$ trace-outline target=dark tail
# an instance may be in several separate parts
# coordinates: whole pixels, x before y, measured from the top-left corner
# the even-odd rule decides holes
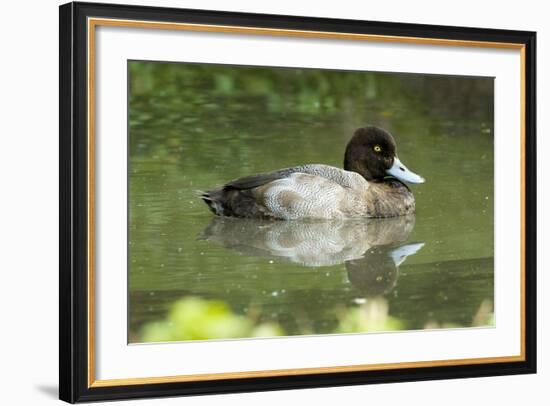
[[[223,200],[223,189],[215,189],[208,191],[202,192],[200,195],[201,199],[206,203],[211,211],[215,214],[219,216],[225,216],[222,200]]]
[[[254,197],[249,190],[238,190],[225,186],[220,188],[200,193],[201,199],[205,202],[213,213],[219,216],[241,217],[248,218],[272,218],[273,216],[265,213],[265,208],[261,205],[257,203]]]

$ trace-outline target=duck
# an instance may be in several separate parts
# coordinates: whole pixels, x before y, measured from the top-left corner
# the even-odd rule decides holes
[[[356,129],[345,149],[343,169],[325,164],[305,164],[247,176],[232,180],[221,186],[201,193],[200,196],[214,214],[218,216],[280,220],[315,219],[385,218],[414,214],[416,208],[414,195],[407,184],[418,184],[426,182],[424,178],[408,169],[398,158],[396,142],[392,134],[379,127],[370,125]]]

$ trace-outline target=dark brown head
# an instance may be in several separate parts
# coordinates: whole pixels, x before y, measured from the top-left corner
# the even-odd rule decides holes
[[[357,172],[363,176],[367,181],[381,180],[389,176],[392,176],[400,180],[412,183],[423,183],[424,179],[407,169],[400,161],[397,156],[395,140],[390,133],[380,128],[373,126],[367,126],[356,130],[353,136],[346,147],[344,165],[345,170]]]

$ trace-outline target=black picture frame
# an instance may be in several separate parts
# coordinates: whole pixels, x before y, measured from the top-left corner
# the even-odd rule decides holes
[[[60,133],[60,202],[59,209],[60,225],[59,314],[60,318],[59,365],[59,398],[68,402],[75,402],[167,396],[242,392],[442,379],[536,373],[536,85],[536,36],[535,32],[412,24],[256,14],[76,2],[60,6],[60,33],[59,37],[60,61],[60,100],[59,111]],[[87,21],[88,17],[94,17],[182,23],[188,23],[380,35],[518,44],[524,46],[525,58],[524,109],[525,161],[524,198],[525,256],[524,307],[525,359],[521,361],[465,365],[405,368],[385,370],[211,380],[205,381],[139,384],[107,387],[90,387],[88,377],[88,280],[86,276],[88,263],[88,239],[87,138]]]

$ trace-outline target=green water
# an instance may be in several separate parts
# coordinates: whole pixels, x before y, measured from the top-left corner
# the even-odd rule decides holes
[[[493,318],[493,79],[423,75],[138,62],[129,62],[129,342],[152,341],[147,331],[173,322],[174,303],[190,297],[223,302],[226,312],[255,326],[276,326],[267,333],[289,335],[492,325]],[[322,163],[341,167],[346,143],[355,129],[366,124],[379,125],[394,134],[401,162],[426,179],[426,184],[411,186],[416,198],[417,216],[389,220],[276,222],[214,218],[195,192],[211,188],[237,177],[307,163]],[[200,338],[225,338],[220,332],[214,337],[204,333]],[[159,334],[161,342],[177,336]]]

